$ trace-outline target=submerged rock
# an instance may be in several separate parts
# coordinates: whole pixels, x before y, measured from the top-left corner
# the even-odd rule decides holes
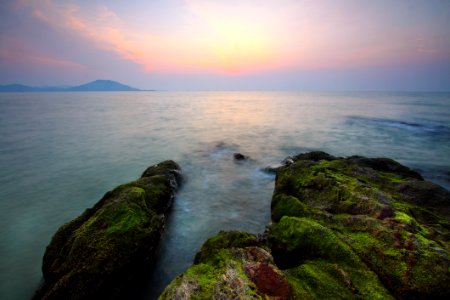
[[[35,295],[33,299],[103,299],[113,298],[138,269],[154,260],[154,256],[164,225],[166,214],[173,201],[175,193],[182,179],[180,167],[174,161],[165,161],[146,170],[140,179],[117,187],[113,190],[106,193],[104,197],[91,208],[87,209],[82,215],[68,223],[61,226],[53,237],[44,254],[42,270],[45,282]]]
[[[244,160],[248,159],[248,157],[240,153],[234,153],[233,156],[234,159],[239,161],[240,160]]]

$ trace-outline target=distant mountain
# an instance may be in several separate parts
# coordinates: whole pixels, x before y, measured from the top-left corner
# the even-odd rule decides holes
[[[0,85],[0,92],[54,92],[77,91],[140,91],[139,89],[131,87],[115,81],[109,80],[96,80],[86,84],[70,87],[33,87],[20,84]]]
[[[0,86],[0,92],[31,92],[36,91],[36,88],[31,87],[20,84],[9,84],[11,85],[6,85]]]
[[[120,83],[115,81],[109,80],[96,80],[86,84],[68,88],[67,90],[70,91],[138,91],[140,90]]]

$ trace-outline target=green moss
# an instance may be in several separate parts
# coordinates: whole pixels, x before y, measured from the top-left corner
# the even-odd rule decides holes
[[[212,299],[213,294],[214,286],[217,281],[217,269],[211,265],[207,264],[200,264],[192,267],[187,270],[186,274],[188,278],[191,278],[196,281],[198,288],[195,295],[193,295],[192,299]]]
[[[355,299],[357,298],[343,281],[337,276],[334,273],[331,269],[333,264],[319,260],[317,261],[305,262],[305,263],[295,268],[291,269],[285,271],[289,282],[292,287],[292,299]]]
[[[269,241],[277,263],[283,268],[300,268],[304,277],[292,277],[292,272],[288,272],[301,298],[318,298],[318,290],[323,290],[319,285],[315,286],[314,279],[334,275],[324,266],[318,270],[315,264],[318,260],[329,263],[335,263],[350,276],[361,295],[372,295],[368,298],[382,298],[368,288],[364,291],[365,286],[371,286],[366,282],[358,283],[358,278],[353,276],[363,271],[365,279],[369,275],[382,278],[385,285],[401,298],[450,297],[450,293],[443,288],[449,282],[450,224],[446,217],[440,215],[448,209],[442,205],[449,194],[432,184],[422,183],[420,175],[390,159],[370,159],[359,157],[352,157],[347,159],[323,160],[316,161],[310,160],[299,161],[278,171],[272,203],[272,220],[279,223],[273,225],[269,233]],[[432,264],[440,274],[433,277]],[[333,298],[340,297],[338,292]],[[444,209],[438,210],[439,204]]]
[[[328,262],[323,260],[316,260],[314,261],[308,261],[297,267],[285,271],[289,282],[292,287],[292,294],[291,299],[394,299],[383,286],[376,275],[368,269],[358,266],[356,267]]]
[[[295,197],[310,208],[320,209],[335,213],[342,213],[380,215],[380,212],[386,211],[386,204],[391,198],[390,194],[380,189],[384,186],[383,179],[376,178],[377,184],[368,185],[368,182],[374,181],[372,173],[366,174],[360,170],[356,165],[347,163],[340,161],[320,161],[316,163],[309,161],[301,161],[288,168],[281,169],[277,176],[275,192],[273,198],[274,202],[278,201],[277,197],[283,194],[289,195]],[[280,219],[285,210],[277,209],[275,216],[275,221]],[[278,208],[274,204],[272,208]]]
[[[198,263],[202,262],[212,256],[216,255],[221,249],[236,248],[242,248],[250,246],[256,246],[260,245],[259,239],[253,234],[248,233],[239,231],[220,231],[219,234],[208,239],[203,245],[200,251],[196,255],[194,262]]]
[[[297,217],[306,216],[309,214],[306,205],[299,201],[297,198],[283,194],[278,194],[272,201],[272,220],[276,222],[280,220],[282,216],[295,216]]]
[[[158,212],[158,213],[162,213],[170,206],[170,202],[173,196],[173,192],[171,191],[170,184],[168,180],[165,176],[153,176],[148,179],[148,183],[146,185],[145,190],[147,195],[146,200],[148,207]]]
[[[325,258],[331,261],[343,261],[351,263],[359,260],[353,253],[348,246],[344,243],[329,229],[312,220],[305,218],[288,217],[284,216],[279,223],[271,227],[269,234],[269,241],[277,262],[285,266],[294,266],[303,260],[318,258]]]
[[[390,172],[385,172],[379,171],[378,174],[384,181],[392,183],[400,183],[410,181],[411,179],[404,176],[402,176],[398,174]]]
[[[414,218],[403,212],[399,211],[398,211],[396,212],[395,213],[394,220],[409,225],[413,227],[417,227],[418,224],[417,223]]]
[[[422,254],[415,263],[415,265],[407,275],[409,283],[415,287],[413,288],[423,294],[429,294],[435,297],[442,297],[448,293],[448,288],[450,285],[449,271],[450,264],[442,257],[443,249],[436,248]]]
[[[120,185],[115,188],[110,192],[109,193],[109,198],[115,197],[121,193],[125,190],[126,190],[132,187],[136,186],[136,184],[140,181],[133,181],[128,183]]]
[[[166,288],[158,299],[234,299],[262,299],[257,293],[254,285],[246,276],[242,266],[242,262],[238,259],[234,258],[230,249],[221,249],[213,253],[201,263],[193,265],[189,268],[168,286]]]
[[[203,299],[212,299],[213,293],[212,293],[215,280],[214,268],[211,266],[203,264],[192,266],[184,273],[180,275],[168,285],[158,299],[162,300],[181,299]]]
[[[207,264],[221,268],[230,260],[234,259],[232,254],[230,250],[228,249],[217,249],[213,251],[212,250],[210,254],[202,259],[202,263]]]
[[[180,172],[181,170],[180,166],[175,162],[171,160],[168,160],[161,162],[158,164],[151,166],[144,171],[141,177],[141,178],[146,177],[151,177],[155,175],[159,175],[176,174]]]
[[[109,234],[120,231],[121,232],[125,232],[129,231],[138,226],[144,222],[146,222],[146,215],[142,210],[138,209],[134,209],[131,207],[126,205],[122,205],[122,206],[119,210],[115,212],[114,216],[112,218],[110,226],[107,228],[106,232]]]
[[[428,294],[445,295],[445,290],[444,286],[450,284],[450,274],[448,270],[449,262],[448,257],[443,255],[444,251],[436,242],[429,240],[418,234],[405,233],[400,235],[394,232],[376,232],[376,234],[364,232],[346,233],[347,241],[355,251],[380,277],[384,278],[389,287],[395,289],[399,286],[403,286],[404,290],[397,293],[405,293],[409,295],[424,295]],[[402,217],[407,219],[403,214]]]
[[[143,188],[131,186],[122,186],[119,192],[115,192],[114,200],[107,202],[89,219],[82,226],[76,233],[78,236],[87,234],[104,229],[107,234],[111,234],[117,232],[125,232],[139,228],[143,224],[147,224],[149,219],[149,210],[146,205],[145,198],[146,194]]]

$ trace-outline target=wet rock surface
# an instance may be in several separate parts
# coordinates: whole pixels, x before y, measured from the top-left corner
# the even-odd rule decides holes
[[[104,197],[91,208],[87,209],[81,216],[61,226],[53,237],[44,254],[42,271],[44,278],[44,283],[36,293],[33,299],[107,299],[114,298],[137,270],[151,263],[163,229],[166,216],[182,178],[180,167],[174,161],[165,161],[146,170],[140,179],[117,187],[113,190],[106,193]]]

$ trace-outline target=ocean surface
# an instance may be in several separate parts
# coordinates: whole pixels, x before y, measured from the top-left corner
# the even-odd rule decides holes
[[[163,237],[159,262],[155,272],[142,277],[135,290],[135,299],[155,299],[168,282],[190,265],[196,252],[207,238],[222,230],[239,229],[261,234],[270,220],[270,202],[275,176],[262,172],[261,168],[278,163],[288,156],[311,150],[321,150],[337,156],[362,155],[372,157],[390,157],[422,173],[428,179],[450,189],[450,93],[405,93],[353,92],[343,93],[255,92],[73,92],[61,93],[0,93],[0,299],[29,299],[41,280],[41,262],[45,248],[60,225],[74,218],[98,201],[107,191],[122,183],[137,179],[147,167],[167,159],[174,159],[183,169],[188,180],[178,194]],[[234,162],[233,155],[237,151],[252,158],[246,161]]]

